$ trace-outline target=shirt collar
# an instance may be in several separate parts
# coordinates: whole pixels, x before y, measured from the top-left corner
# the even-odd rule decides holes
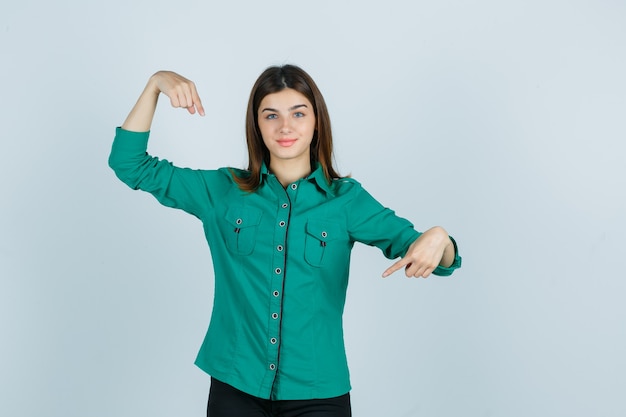
[[[261,167],[260,174],[260,182],[264,182],[263,181],[266,175],[270,173],[269,170],[266,165],[265,162],[263,162]]]
[[[316,183],[319,188],[322,189],[325,193],[333,195],[333,191],[324,174],[321,164],[317,163],[316,167],[311,174],[304,178],[305,179]],[[266,176],[270,174],[269,168],[266,165],[264,161],[261,166],[260,175],[260,183],[263,183],[266,177]]]

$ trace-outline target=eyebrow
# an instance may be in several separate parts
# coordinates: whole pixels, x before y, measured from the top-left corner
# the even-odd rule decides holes
[[[305,104],[298,104],[289,108],[288,111],[292,111],[302,107],[308,108],[309,107]],[[263,112],[267,111],[274,112],[278,113],[278,110],[271,108],[265,108],[261,111]]]

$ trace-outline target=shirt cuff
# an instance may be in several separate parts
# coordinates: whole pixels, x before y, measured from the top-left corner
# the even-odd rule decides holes
[[[449,237],[452,242],[454,247],[455,255],[453,263],[448,267],[438,266],[433,272],[434,275],[441,276],[449,276],[457,269],[461,267],[462,263],[462,259],[458,253],[458,247],[456,241],[450,235]]]

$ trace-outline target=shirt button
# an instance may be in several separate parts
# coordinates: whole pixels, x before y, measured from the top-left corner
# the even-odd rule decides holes
[[[326,238],[328,236],[327,232],[323,231],[321,234],[322,237]]]
[[[294,183],[295,184],[291,184],[291,188],[292,190],[296,190],[298,186],[298,185]]]
[[[241,218],[239,218],[236,220],[236,224],[239,225],[243,223],[241,222],[243,222]]]
[[[284,248],[283,247],[282,245],[278,245],[276,249],[280,252],[282,252]]]
[[[275,338],[271,338],[270,340],[271,344],[275,344],[277,343],[277,339]]]
[[[284,209],[288,207],[288,204],[287,203],[283,203],[281,207]]]
[[[276,369],[276,365],[274,364],[270,364],[269,367],[269,369],[273,371],[274,370]]]
[[[280,227],[284,227],[286,223],[285,221],[280,221],[279,224]]]
[[[272,318],[276,320],[276,318],[277,320],[279,316],[278,313],[272,313]]]
[[[278,297],[280,293],[278,292],[280,291],[274,291],[273,294],[274,297]]]
[[[275,272],[277,275],[281,274],[282,271],[281,268],[277,268],[276,267]]]

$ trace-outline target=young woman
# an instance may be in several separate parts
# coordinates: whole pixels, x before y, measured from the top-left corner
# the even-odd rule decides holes
[[[195,363],[211,376],[208,411],[210,417],[235,416],[273,416],[342,417],[351,415],[349,394],[350,386],[343,338],[342,317],[348,280],[350,252],[355,242],[378,246],[389,259],[401,258],[383,273],[383,278],[404,267],[407,277],[427,277],[431,274],[449,275],[462,264],[455,243],[440,226],[421,233],[415,231],[411,223],[380,204],[353,179],[341,177],[332,166],[332,139],[330,121],[324,99],[311,77],[299,67],[287,65],[265,69],[253,86],[247,110],[246,130],[249,159],[248,169],[195,170],[177,167],[146,153],[148,135],[160,93],[168,96],[172,105],[204,116],[204,110],[194,83],[173,72],[158,72],[153,75],[121,128],[117,129],[109,163],[119,178],[132,188],[150,192],[164,205],[184,210],[202,220],[213,259],[215,278],[215,296],[210,326]]]

